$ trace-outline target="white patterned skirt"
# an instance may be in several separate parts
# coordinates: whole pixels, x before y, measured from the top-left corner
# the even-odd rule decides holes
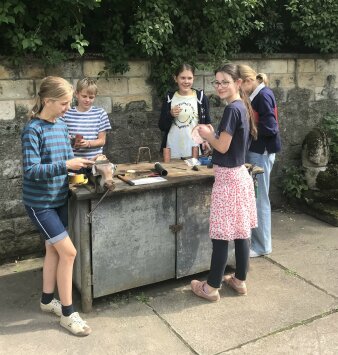
[[[243,164],[241,167],[230,168],[214,166],[215,180],[212,190],[210,214],[210,223],[209,232],[210,238],[215,239],[230,240],[251,238],[251,229],[257,227],[257,216],[254,186],[252,178]]]

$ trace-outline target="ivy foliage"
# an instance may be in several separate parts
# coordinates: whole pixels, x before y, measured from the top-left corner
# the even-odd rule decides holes
[[[290,0],[286,6],[286,8],[292,15],[291,27],[295,30],[298,36],[304,40],[306,46],[318,50],[323,53],[335,52],[338,51],[338,43],[337,39],[338,27],[338,0]]]
[[[185,61],[202,69],[200,62],[208,63],[211,68],[240,51],[249,51],[262,53],[272,53],[280,51],[296,51],[333,52],[338,50],[336,38],[338,30],[338,0],[202,0],[198,1],[184,0],[28,0],[0,0],[0,54],[8,57],[15,66],[20,66],[29,57],[40,59],[46,66],[60,63],[71,56],[79,57],[85,54],[100,53],[106,60],[107,66],[100,75],[126,72],[128,68],[128,60],[134,58],[150,60],[152,64],[151,78],[160,96],[169,87],[175,67]]]

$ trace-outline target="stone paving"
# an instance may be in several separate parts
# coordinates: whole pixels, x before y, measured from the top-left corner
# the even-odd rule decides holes
[[[93,312],[83,315],[93,329],[93,333],[84,339],[69,335],[60,325],[56,316],[40,313],[38,304],[41,288],[41,259],[0,266],[0,354],[93,354],[167,354],[213,354],[248,354],[252,355],[259,354],[338,354],[338,229],[304,214],[288,212],[273,211],[273,253],[266,257],[251,259],[247,283],[248,287],[248,297],[238,297],[227,286],[222,286],[220,303],[209,303],[192,295],[189,285],[192,277],[164,282],[94,300]],[[74,290],[75,306],[80,307],[79,295]],[[201,279],[207,278],[207,272],[196,276]]]

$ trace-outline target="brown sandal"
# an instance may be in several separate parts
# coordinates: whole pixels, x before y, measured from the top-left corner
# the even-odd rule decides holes
[[[238,285],[236,282],[234,274],[227,274],[229,275],[225,275],[223,279],[226,284],[230,287],[237,292],[238,295],[247,295],[247,288],[245,284],[245,281],[242,285]]]
[[[216,302],[220,300],[220,296],[218,290],[217,293],[213,295],[207,294],[204,290],[204,286],[206,283],[206,281],[191,280],[191,289],[195,295],[196,295],[207,300],[212,302]]]

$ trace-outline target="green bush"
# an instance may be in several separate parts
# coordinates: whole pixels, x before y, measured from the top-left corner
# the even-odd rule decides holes
[[[305,191],[308,190],[307,182],[306,181],[303,168],[292,166],[294,167],[288,167],[283,170],[283,177],[281,181],[282,191],[284,195],[288,198],[294,198],[301,199]]]
[[[291,26],[296,32],[299,37],[303,39],[306,46],[323,53],[335,52],[338,51],[338,43],[337,39],[338,27],[338,0],[290,0],[286,6],[286,9],[292,14],[292,21]]]
[[[330,158],[330,162],[333,164],[338,164],[338,115],[333,113],[327,113],[323,118],[321,125],[324,130],[326,133],[329,139]]]
[[[40,59],[46,66],[57,64],[70,57],[79,57],[85,53],[92,54],[100,53],[108,65],[100,75],[115,73],[123,73],[128,70],[128,59],[146,59],[152,62],[151,78],[160,97],[167,90],[175,67],[183,62],[188,62],[204,70],[198,63],[203,62],[213,68],[240,51],[250,50],[254,52],[265,53],[293,50],[299,51],[306,46],[312,50],[324,52],[337,52],[337,41],[338,23],[337,18],[338,2],[334,0],[204,0],[197,1],[183,0],[35,0],[5,0],[0,3],[0,54],[9,58],[12,64],[18,68],[30,57]]]

